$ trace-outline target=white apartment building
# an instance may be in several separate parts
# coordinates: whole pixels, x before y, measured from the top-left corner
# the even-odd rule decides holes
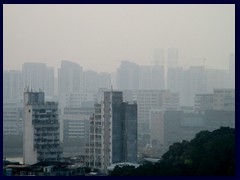
[[[45,102],[44,97],[44,92],[32,92],[26,91],[28,92],[24,92],[24,121],[23,144],[23,160],[24,164],[34,164],[38,162],[45,161],[61,161],[62,148],[60,146],[59,130],[58,111],[58,107],[57,103],[53,102]]]

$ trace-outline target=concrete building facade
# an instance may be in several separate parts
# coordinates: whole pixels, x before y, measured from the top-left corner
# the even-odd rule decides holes
[[[91,167],[96,168],[104,172],[107,172],[107,167],[114,163],[125,162],[137,162],[137,103],[131,103],[133,104],[123,102],[123,97],[122,92],[118,91],[108,91],[104,93],[104,100],[99,104],[95,104],[95,112],[93,116],[90,121],[90,134],[89,149],[87,150],[88,158],[88,165]]]
[[[51,67],[47,67],[45,63],[24,63],[22,67],[23,83],[23,88],[28,88],[33,90],[34,91],[39,91],[39,89],[40,89],[45,92],[45,96],[50,96],[51,98],[54,94],[54,69]]]
[[[44,92],[32,92],[26,91],[28,92],[24,92],[24,122],[23,145],[23,160],[25,164],[34,164],[38,162],[45,161],[61,161],[62,148],[60,146],[59,130],[58,111],[58,107],[57,103],[53,102],[45,102],[44,96]]]
[[[22,135],[23,131],[23,111],[22,102],[10,101],[4,101],[3,104],[3,134],[6,135]]]

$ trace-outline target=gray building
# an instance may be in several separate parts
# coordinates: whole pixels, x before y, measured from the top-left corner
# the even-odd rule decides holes
[[[178,52],[178,48],[168,48],[167,55],[167,68],[177,68],[178,64],[178,55],[179,57]]]
[[[216,110],[220,110],[235,111],[235,89],[214,89],[213,98],[213,109]]]
[[[195,111],[197,111],[212,110],[213,108],[213,94],[196,94],[195,96],[194,103],[194,107]]]
[[[154,109],[171,110],[177,110],[179,107],[179,97],[178,93],[173,93],[168,90],[137,90],[139,91],[134,91],[132,95],[132,99],[137,102],[138,106],[138,148],[139,152],[141,152],[143,148],[144,148],[150,144],[150,132],[151,134],[150,125],[150,110]]]
[[[6,135],[14,135],[21,136],[23,132],[23,107],[22,102],[10,101],[4,101],[3,104],[3,134]]]
[[[212,131],[221,127],[228,127],[235,128],[235,115],[234,111],[218,110],[207,110],[200,112],[202,113],[196,112],[172,111],[166,111],[156,110],[151,112],[151,125],[152,131],[151,133],[152,147],[157,149],[159,156],[163,155],[169,148],[173,143],[180,142],[184,140],[189,141],[194,138],[197,133],[203,130],[207,130]]]
[[[90,136],[89,149],[87,150],[88,166],[99,169],[105,172],[107,171],[107,167],[114,163],[125,162],[137,162],[137,103],[131,103],[123,102],[123,96],[122,92],[118,91],[108,91],[104,93],[104,101],[101,102],[101,104],[96,104],[94,116],[90,119]]]
[[[61,63],[61,67],[58,71],[58,95],[60,95],[70,93],[78,93],[83,91],[83,72],[82,67],[78,64],[70,61],[64,60]]]
[[[51,67],[47,67],[45,63],[24,63],[22,67],[23,83],[23,88],[24,88],[28,87],[34,91],[38,91],[40,89],[45,92],[45,96],[50,96],[51,98],[54,94],[54,69]]]
[[[126,61],[122,61],[120,66],[117,70],[117,79],[116,77],[117,87],[119,89],[127,89],[134,90],[139,89],[139,66],[137,64],[124,60]]]
[[[90,121],[90,117],[94,112],[94,108],[90,108],[84,107],[80,108],[72,107],[66,107],[68,108],[64,108],[64,112],[62,116],[63,120],[63,150],[64,156],[84,155],[85,147],[89,140]]]
[[[222,110],[231,111],[235,111],[235,90],[233,89],[214,89],[213,93],[211,94],[196,94],[195,97],[195,103],[194,107],[195,111],[214,110]]]
[[[62,149],[60,146],[59,130],[58,111],[58,107],[57,103],[53,102],[45,102],[44,92],[32,92],[26,91],[28,92],[24,92],[24,121],[23,144],[23,158],[24,164],[33,164],[42,161],[57,161],[61,160]]]
[[[154,49],[154,64],[157,65],[163,66],[164,64],[164,49],[162,48],[158,48]]]
[[[14,101],[16,101],[18,99],[22,99],[23,89],[23,84],[22,73],[23,72],[14,70],[6,71],[4,69],[3,76],[3,99],[7,101],[9,100]]]

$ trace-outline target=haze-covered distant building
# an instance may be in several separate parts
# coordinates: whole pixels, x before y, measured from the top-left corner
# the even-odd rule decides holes
[[[206,81],[206,93],[209,93],[213,92],[214,89],[219,88],[228,88],[230,87],[229,76],[229,72],[227,70],[213,69],[205,69]]]
[[[139,90],[163,90],[164,88],[164,66],[156,65],[146,66],[147,65],[143,66],[139,66]]]
[[[20,71],[15,70],[5,71],[4,69],[3,74],[3,100],[8,101],[8,100],[15,101],[21,99],[22,99],[23,89],[23,85],[22,72]]]
[[[23,158],[24,164],[34,164],[38,162],[45,161],[61,161],[62,148],[60,147],[59,128],[58,111],[58,107],[57,103],[53,102],[45,102],[44,92],[33,92],[26,91],[24,94],[24,120],[23,143]]]
[[[167,55],[167,66],[168,70],[170,68],[177,68],[178,64],[178,60],[179,56],[178,48],[168,48]]]
[[[61,66],[58,70],[58,95],[60,95],[70,93],[79,93],[83,91],[83,71],[82,67],[78,64],[70,61],[64,60],[61,62]]]
[[[138,150],[140,151],[145,147],[150,144],[150,126],[149,128],[150,119],[149,121],[150,115],[150,110],[154,109],[171,110],[177,110],[179,107],[179,97],[178,93],[173,93],[168,90],[161,90],[163,91],[157,90],[137,90],[139,91],[134,91],[131,98],[138,103]]]
[[[63,143],[64,153],[68,156],[80,155],[84,155],[85,153],[85,146],[89,141],[90,120],[90,118],[94,112],[94,107],[83,107],[79,108],[75,107],[66,107],[62,116],[63,122]]]
[[[137,64],[124,60],[126,61],[122,61],[120,66],[117,70],[117,76],[116,80],[117,84],[117,89],[125,89],[134,90],[139,89],[139,68]]]
[[[125,162],[137,162],[137,103],[130,104],[132,103],[123,102],[123,97],[122,92],[116,91],[108,91],[104,93],[104,101],[100,104],[95,104],[95,112],[93,116],[90,121],[90,138],[89,147],[86,152],[87,154],[88,161],[87,163],[89,167],[96,168],[104,172],[107,172],[107,167],[114,163]]]
[[[222,110],[231,111],[235,111],[235,89],[214,89],[213,102],[213,109],[216,110]]]
[[[231,111],[235,111],[235,90],[233,89],[214,89],[213,93],[211,94],[196,94],[195,97],[195,111],[214,110],[222,110]]]
[[[195,97],[194,103],[194,107],[195,111],[213,110],[213,96],[215,95],[211,94],[196,94]]]
[[[164,49],[162,48],[157,48],[155,49],[154,50],[154,64],[157,66],[161,65],[159,66],[164,66],[164,57],[165,53],[164,55]]]
[[[205,110],[200,113],[198,112],[171,111],[156,110],[152,110],[150,115],[151,125],[151,147],[156,149],[158,153],[157,154],[161,157],[168,150],[170,145],[177,142],[181,142],[184,140],[189,141],[194,138],[197,133],[203,130],[207,130],[212,131],[221,127],[228,127],[235,128],[235,115],[234,111],[218,110]]]
[[[23,105],[21,101],[18,102],[14,101],[4,101],[3,104],[3,135],[11,135],[22,136],[23,130]]]
[[[95,93],[101,88],[105,88],[110,89],[111,85],[111,75],[108,73],[96,73],[98,72],[87,70],[89,71],[84,71],[83,74],[84,78],[83,79],[83,87],[84,87],[83,91],[88,93],[90,92]]]
[[[39,89],[45,92],[45,95],[48,96],[52,97],[54,94],[54,68],[50,67],[47,67],[45,63],[24,63],[22,67],[23,83],[23,88],[29,87],[28,88],[31,90],[35,91],[39,91]]]

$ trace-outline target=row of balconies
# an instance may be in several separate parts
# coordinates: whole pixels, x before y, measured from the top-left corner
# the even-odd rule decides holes
[[[34,144],[35,144],[38,145],[36,144],[41,145],[50,145],[59,144],[60,140],[58,139],[54,139],[56,140],[34,140]]]
[[[44,155],[53,154],[61,154],[62,152],[62,148],[60,147],[56,148],[38,148],[37,151],[38,154],[41,155],[46,154]]]
[[[42,138],[43,139],[48,138],[52,139],[54,137],[58,137],[59,135],[59,133],[47,132],[35,132],[34,134],[34,138]]]
[[[50,119],[45,120],[33,119],[32,122],[33,125],[37,127],[38,126],[43,127],[45,127],[43,126],[48,127],[49,125],[54,126],[56,127],[60,125],[59,124],[58,120],[48,120]]]

